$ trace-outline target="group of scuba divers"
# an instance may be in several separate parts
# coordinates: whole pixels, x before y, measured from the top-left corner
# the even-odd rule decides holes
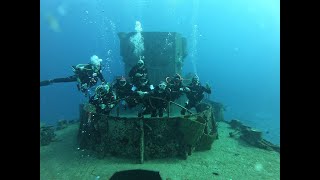
[[[125,109],[128,108],[130,109],[142,103],[142,108],[138,112],[138,117],[142,117],[147,114],[151,114],[151,117],[162,117],[167,108],[170,101],[173,102],[185,94],[188,99],[185,104],[184,108],[182,108],[181,113],[183,115],[192,108],[195,108],[197,112],[201,112],[200,104],[204,97],[204,93],[211,94],[211,88],[207,83],[204,87],[200,83],[197,74],[193,77],[190,84],[186,86],[182,84],[183,78],[178,74],[176,74],[172,77],[168,77],[163,81],[162,81],[155,87],[149,83],[148,76],[148,72],[143,60],[140,58],[135,66],[133,66],[129,73],[127,78],[123,76],[116,78],[114,82],[110,83],[106,82],[102,74],[102,59],[95,55],[93,55],[89,64],[79,64],[75,66],[72,66],[74,75],[64,78],[58,78],[50,80],[41,81],[39,86],[46,86],[54,83],[73,82],[77,82],[77,87],[87,98],[89,89],[97,84],[99,79],[102,83],[95,88],[95,94],[89,98],[89,103],[93,105],[98,113],[109,115],[112,109],[118,104]]]

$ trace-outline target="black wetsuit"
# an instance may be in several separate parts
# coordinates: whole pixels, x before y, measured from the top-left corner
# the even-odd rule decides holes
[[[78,82],[77,86],[79,91],[86,93],[88,89],[92,87],[97,84],[98,79],[102,80],[101,81],[101,82],[105,82],[105,80],[102,74],[102,70],[100,70],[97,72],[94,71],[91,64],[86,64],[81,67],[83,67],[82,71],[79,66],[72,66],[75,74],[71,76],[63,78],[57,78],[50,80],[41,81],[40,84],[40,86],[45,86],[55,83],[74,82],[78,81]],[[87,86],[88,87],[84,88],[83,84],[84,86],[85,83]]]
[[[145,78],[148,79],[148,73],[146,67],[144,66],[141,68],[140,69],[138,65],[136,65],[130,70],[129,75],[129,77],[131,81],[132,84],[136,86],[139,85],[140,82],[139,82],[141,78]],[[137,77],[136,74],[139,73],[143,75],[141,77]]]
[[[123,107],[126,108],[128,106],[130,108],[131,108],[138,104],[137,103],[133,97],[133,93],[132,89],[133,85],[129,83],[127,83],[123,86],[120,85],[119,81],[116,81],[116,83],[114,83],[112,87],[117,96],[117,100],[119,100],[125,98],[124,100],[127,104],[128,105]]]
[[[185,87],[183,85],[181,81],[180,83],[176,84],[172,83],[174,84],[168,84],[168,86],[170,90],[170,96],[171,96],[170,100],[173,101],[174,101],[181,97],[185,91]]]
[[[120,85],[119,81],[115,82],[117,83],[114,83],[112,87],[117,96],[117,99],[120,99],[128,97],[132,94],[132,85],[129,83],[127,83],[123,86]]]
[[[54,83],[69,82],[76,82],[77,80],[77,76],[75,75],[70,76],[65,78],[57,78],[50,80],[48,80],[40,81],[40,87],[42,86],[46,86],[51,84]]]
[[[98,113],[109,115],[110,112],[114,106],[115,100],[116,100],[116,96],[114,92],[110,90],[109,93],[105,94],[102,96],[95,95],[90,98],[89,103],[95,106],[97,114]],[[103,106],[103,105],[105,105],[104,109]]]
[[[150,102],[149,100],[151,111],[151,117],[155,117],[158,115],[159,117],[163,117],[163,113],[166,108],[168,107],[168,103],[170,100],[170,89],[168,88],[164,89],[166,90],[160,91],[160,89],[158,85],[150,94]]]
[[[138,113],[138,117],[143,117],[143,115],[148,114],[150,114],[150,95],[154,88],[152,84],[147,83],[143,86],[141,86],[141,85],[137,87],[135,85],[133,88],[133,97],[136,97],[137,102],[142,104],[143,105],[141,110]],[[139,96],[138,91],[141,91],[145,93],[142,98]]]
[[[96,72],[93,70],[92,65],[89,64],[84,66],[83,70],[79,69],[81,68],[74,67],[75,71],[74,70],[75,75],[81,83],[82,84],[88,83],[89,88],[97,84],[98,79],[102,80],[101,81],[101,82],[105,82],[105,80],[102,74],[102,70],[100,70]]]
[[[187,97],[189,101],[188,102],[185,106],[186,109],[196,108],[197,113],[200,112],[200,108],[199,105],[202,100],[204,97],[204,92],[211,94],[211,89],[203,86],[199,83],[198,85],[192,83],[191,85],[187,86],[190,90],[189,92],[186,92]],[[181,112],[182,115],[184,115],[186,111],[185,109],[182,109]]]

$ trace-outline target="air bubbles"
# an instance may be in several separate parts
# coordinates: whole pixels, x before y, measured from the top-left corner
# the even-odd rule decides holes
[[[107,52],[108,55],[110,56],[112,52],[112,50],[110,48]]]

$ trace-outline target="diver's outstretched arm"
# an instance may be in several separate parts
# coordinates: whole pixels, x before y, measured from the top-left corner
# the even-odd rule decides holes
[[[77,81],[77,79],[76,75],[72,75],[74,76],[70,76],[65,78],[57,78],[50,80],[45,80],[40,82],[40,86],[45,86],[49,85],[53,83],[58,83],[69,82],[73,82]]]
[[[50,81],[51,80],[43,80],[45,81],[40,81],[40,88],[42,86],[46,86],[51,84]]]

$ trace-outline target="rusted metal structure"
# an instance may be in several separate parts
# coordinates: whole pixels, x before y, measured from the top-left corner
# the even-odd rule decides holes
[[[201,113],[182,116],[168,116],[160,118],[152,118],[150,117],[140,118],[131,115],[117,116],[112,115],[108,116],[96,113],[89,103],[85,105],[80,105],[80,123],[78,137],[81,149],[85,149],[92,150],[102,157],[106,155],[111,155],[136,159],[142,164],[145,159],[149,159],[171,157],[180,157],[186,159],[193,151],[206,150],[211,149],[212,144],[218,135],[217,130],[217,126],[213,112],[212,106],[208,104],[207,108]]]

